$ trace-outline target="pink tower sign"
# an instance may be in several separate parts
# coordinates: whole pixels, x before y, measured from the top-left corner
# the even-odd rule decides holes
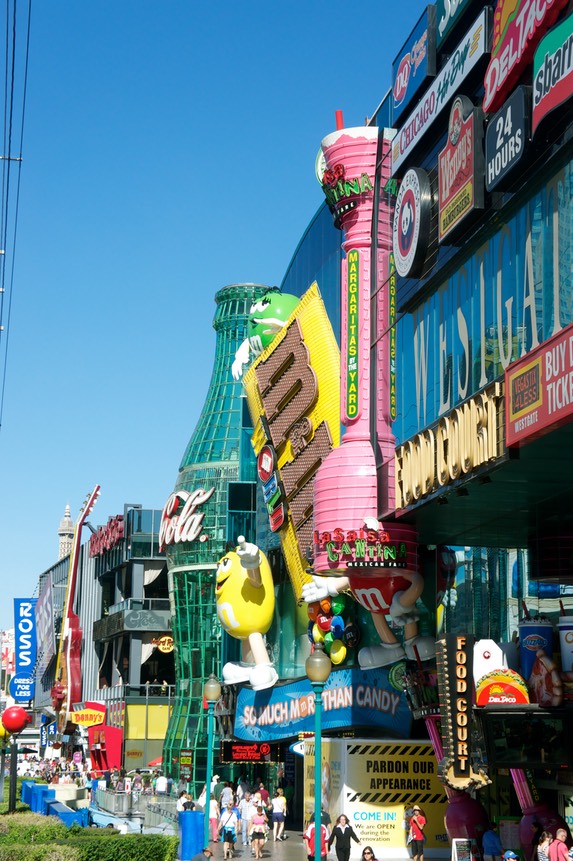
[[[376,460],[371,441],[371,328],[372,225],[376,163],[379,146],[379,130],[373,126],[338,130],[324,138],[321,145],[325,166],[322,180],[327,200],[334,214],[335,222],[345,233],[342,245],[345,255],[342,263],[341,282],[341,418],[346,430],[340,447],[333,450],[320,467],[315,483],[314,510],[315,534],[328,533],[337,527],[346,532],[364,529],[365,522],[377,520],[378,502]],[[323,543],[319,541],[315,546],[315,571],[322,572],[345,569],[333,564]]]

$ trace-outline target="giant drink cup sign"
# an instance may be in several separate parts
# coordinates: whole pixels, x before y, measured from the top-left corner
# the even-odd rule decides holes
[[[342,263],[341,285],[341,420],[346,427],[341,446],[330,453],[319,469],[316,477],[314,499],[314,525],[317,532],[330,531],[337,526],[349,529],[361,529],[365,517],[377,518],[377,482],[375,457],[370,438],[370,382],[371,312],[370,307],[372,239],[371,235],[376,164],[379,130],[370,126],[338,130],[324,138],[321,145],[325,165],[323,188],[337,225],[345,230],[345,239],[342,246],[346,256]],[[332,565],[324,548],[315,546],[315,572],[332,571]]]

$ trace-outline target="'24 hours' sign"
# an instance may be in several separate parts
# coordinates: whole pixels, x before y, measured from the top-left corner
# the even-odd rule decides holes
[[[531,137],[531,88],[522,86],[517,88],[497,113],[491,117],[487,127],[485,143],[486,186],[487,192],[503,186],[503,182],[521,161]]]

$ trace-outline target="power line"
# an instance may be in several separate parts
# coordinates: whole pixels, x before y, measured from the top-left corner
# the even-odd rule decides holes
[[[7,375],[8,353],[11,313],[14,287],[15,259],[19,208],[24,127],[28,73],[31,21],[31,0],[27,4],[27,13],[21,105],[19,155],[12,156],[12,137],[14,122],[14,105],[16,85],[17,23],[17,0],[12,0],[12,7],[7,0],[6,7],[6,26],[5,47],[6,51],[4,97],[4,155],[0,157],[2,164],[2,184],[0,210],[0,340],[3,356],[2,379],[0,393],[0,430],[2,423]],[[14,165],[17,170],[11,234],[9,241],[10,219],[10,177]],[[5,316],[7,252],[10,259],[7,312]]]

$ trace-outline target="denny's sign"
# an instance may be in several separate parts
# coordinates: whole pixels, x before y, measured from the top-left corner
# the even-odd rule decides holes
[[[106,705],[95,702],[84,702],[84,708],[78,710],[74,710],[71,716],[73,723],[82,726],[88,727],[103,724],[105,720],[106,710]]]
[[[244,375],[244,384],[249,408],[255,429],[251,440],[257,457],[257,466],[271,527],[279,536],[295,595],[300,598],[303,583],[308,579],[306,555],[313,545],[313,493],[316,471],[331,450],[340,444],[340,410],[339,406],[340,360],[338,347],[315,282],[304,295],[285,326]]]

